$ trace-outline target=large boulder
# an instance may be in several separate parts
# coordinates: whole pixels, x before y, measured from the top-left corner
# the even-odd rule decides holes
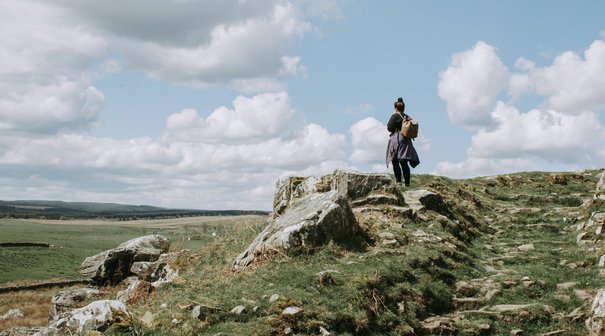
[[[308,195],[316,193],[322,193],[334,190],[345,197],[350,203],[351,207],[360,207],[370,205],[388,205],[401,206],[405,205],[404,199],[398,187],[388,174],[365,173],[348,170],[337,170],[333,173],[319,177],[315,176],[307,177],[288,177],[279,179],[276,183],[276,190],[273,205],[273,218],[278,217],[287,211],[290,206],[300,199]]]
[[[233,265],[233,270],[239,270],[249,265],[258,257],[275,250],[290,250],[298,248],[310,248],[320,246],[332,240],[338,243],[349,243],[356,235],[360,229],[356,219],[346,198],[337,191],[333,190],[325,193],[312,193],[289,205],[289,209],[279,217],[269,222],[265,229],[261,232],[245,251],[238,256]]]
[[[59,291],[54,294],[51,300],[51,307],[49,317],[49,321],[55,320],[59,315],[77,307],[82,305],[81,303],[95,296],[99,296],[102,292],[97,289],[91,288],[80,288],[76,289],[72,289]]]
[[[85,307],[73,310],[59,315],[57,319],[49,325],[49,328],[58,330],[60,335],[83,335],[93,331],[102,331],[115,324],[127,326],[131,323],[131,317],[123,303],[118,301],[107,300],[93,302]]]
[[[166,253],[170,246],[170,240],[160,235],[149,235],[130,240],[120,245],[114,249],[102,252],[94,256],[85,259],[81,266],[80,272],[84,278],[90,279],[93,283],[101,285],[110,284],[117,284],[131,274],[130,270],[134,262],[143,261],[156,261],[162,253]]]

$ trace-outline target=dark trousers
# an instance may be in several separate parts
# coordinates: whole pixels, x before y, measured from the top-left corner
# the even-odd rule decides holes
[[[408,164],[408,160],[399,160],[396,159],[392,160],[392,163],[395,176],[397,182],[400,183],[402,179],[402,171],[405,184],[407,187],[410,183],[410,180],[411,176],[410,172],[410,168]]]

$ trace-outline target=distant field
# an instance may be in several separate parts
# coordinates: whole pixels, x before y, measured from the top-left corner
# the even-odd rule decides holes
[[[8,282],[59,278],[74,279],[79,278],[78,267],[84,259],[105,250],[113,248],[125,241],[139,236],[156,233],[168,237],[172,242],[171,249],[194,248],[205,244],[213,239],[213,235],[226,235],[235,225],[264,220],[262,216],[210,216],[208,217],[189,217],[183,218],[127,221],[87,220],[28,220],[0,219],[0,242],[45,242],[50,244],[51,248],[33,247],[0,247],[0,287]]]

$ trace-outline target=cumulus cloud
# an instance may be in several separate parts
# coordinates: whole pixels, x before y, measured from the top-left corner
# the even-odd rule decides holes
[[[553,110],[544,110],[534,109],[526,113],[522,113],[515,108],[499,102],[492,115],[498,123],[497,128],[490,130],[481,130],[472,137],[469,155],[478,158],[510,158],[531,156],[568,163],[585,162],[595,159],[605,159],[598,154],[605,142],[605,127],[601,124],[597,115],[592,112],[585,112],[574,115],[566,114]]]
[[[288,0],[242,1],[238,0],[146,1],[143,9],[140,1],[126,0],[108,6],[102,2],[70,0],[60,0],[53,2],[38,0],[0,1],[0,85],[0,129],[6,131],[46,133],[88,129],[94,125],[105,99],[103,94],[91,83],[100,69],[107,76],[119,71],[137,69],[154,79],[201,88],[218,85],[231,87],[246,93],[276,92],[285,90],[285,79],[298,76],[306,77],[306,70],[301,57],[290,53],[293,43],[314,29],[308,19],[313,12],[315,1],[294,5]]]
[[[605,104],[605,42],[596,39],[584,52],[583,57],[572,51],[564,52],[554,58],[552,65],[539,67],[534,62],[523,57],[518,58],[514,65],[517,72],[512,73],[499,61],[495,48],[482,45],[481,50],[491,56],[481,58],[491,60],[492,67],[499,68],[503,79],[509,78],[507,87],[500,85],[490,93],[493,100],[502,92],[506,92],[511,99],[509,103],[489,101],[485,106],[493,105],[488,116],[489,121],[476,128],[469,147],[466,160],[458,163],[445,162],[439,163],[435,172],[453,176],[470,176],[531,169],[538,169],[538,165],[532,162],[546,162],[574,166],[597,166],[605,164],[605,127],[602,123],[600,115]],[[461,85],[458,91],[450,90],[451,95],[442,94],[443,85],[461,78],[471,78],[477,72],[473,67],[461,65],[474,58],[481,41],[472,50],[454,55],[452,64],[442,75],[439,85],[440,95],[448,104],[448,113],[452,119],[452,102],[465,101],[470,97],[466,92],[476,89],[473,81],[458,80]],[[537,106],[524,112],[513,105],[521,95],[535,95]],[[471,103],[463,115],[486,117],[485,110],[474,110]],[[466,127],[470,123],[461,123]]]
[[[60,4],[83,19],[97,32],[106,39],[112,49],[119,51],[125,60],[127,66],[144,71],[147,75],[155,79],[199,87],[214,85],[232,85],[233,81],[271,77],[304,75],[305,71],[299,56],[286,55],[292,41],[299,38],[312,29],[312,25],[305,19],[304,13],[288,1],[274,0],[247,1],[231,0],[160,1],[154,0],[146,2],[142,11],[140,1],[128,0],[107,7],[103,3],[62,0]]]
[[[187,109],[169,116],[166,123],[166,131],[163,138],[167,141],[172,141],[176,140],[196,142],[215,143],[220,143],[237,141],[244,142],[251,139],[272,138],[279,134],[287,132],[294,112],[290,104],[288,95],[284,92],[262,94],[249,98],[238,96],[233,102],[233,109],[222,107],[218,108],[207,117],[203,118],[194,109]]]
[[[374,118],[369,117],[356,122],[350,129],[353,151],[349,159],[353,162],[360,163],[368,163],[384,161],[385,157],[386,146],[389,134],[385,125]]]
[[[535,90],[539,94],[547,97],[547,107],[571,113],[578,113],[588,110],[598,109],[605,106],[605,41],[597,40],[592,43],[589,48],[584,51],[584,58],[572,51],[567,51],[556,57],[551,66],[534,70],[529,75],[535,84]]]
[[[448,116],[453,123],[472,128],[486,126],[492,123],[490,113],[498,95],[508,84],[509,76],[508,70],[503,64],[497,54],[496,48],[480,40],[471,50],[460,53],[454,54],[448,68],[440,74],[438,89],[439,96],[446,101]]]
[[[218,107],[204,119],[194,110],[185,110],[168,117],[164,136],[159,139],[145,137],[121,140],[95,137],[76,133],[65,133],[36,137],[0,135],[0,172],[4,177],[11,171],[23,183],[19,186],[7,184],[11,197],[27,197],[27,187],[31,188],[44,198],[64,199],[67,194],[74,200],[82,200],[156,204],[175,207],[212,208],[220,209],[235,208],[247,208],[266,209],[270,207],[275,179],[286,172],[291,174],[326,173],[336,168],[346,167],[346,135],[332,133],[317,124],[291,123],[296,117],[285,92],[263,94],[251,97],[236,97],[232,108]],[[125,195],[108,192],[116,189],[124,191]],[[250,199],[250,192],[256,196]],[[40,187],[44,184],[51,187]]]
[[[63,129],[79,129],[86,128],[97,119],[97,114],[104,101],[104,95],[91,84],[91,78],[88,70],[95,58],[104,55],[106,51],[105,41],[76,23],[77,19],[64,10],[45,3],[33,3],[29,1],[5,2],[0,3],[0,75],[0,129],[7,131],[26,131],[50,133]]]

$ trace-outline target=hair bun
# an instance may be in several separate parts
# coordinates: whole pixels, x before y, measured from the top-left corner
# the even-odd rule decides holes
[[[399,97],[397,100],[397,102],[399,102],[403,103],[403,101],[402,97]]]

